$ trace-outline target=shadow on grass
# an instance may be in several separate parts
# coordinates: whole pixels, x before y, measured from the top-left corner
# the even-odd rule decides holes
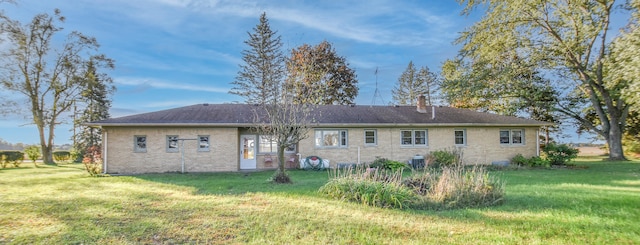
[[[274,184],[269,181],[274,172],[272,169],[268,171],[246,172],[222,173],[191,173],[181,174],[177,173],[159,174],[147,174],[132,176],[132,177],[160,183],[191,187],[197,189],[197,194],[234,195],[254,192],[275,193],[282,193],[298,195],[310,195],[314,196],[318,189],[328,181],[328,175],[326,171],[314,171],[292,170],[288,171],[293,182],[292,184]]]

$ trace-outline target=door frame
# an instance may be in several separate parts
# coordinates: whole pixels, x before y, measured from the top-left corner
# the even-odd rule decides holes
[[[257,135],[253,134],[241,134],[238,142],[239,146],[239,150],[240,170],[253,170],[257,169]],[[252,140],[252,145],[248,145],[245,149],[245,139]],[[245,151],[249,151],[246,155]]]

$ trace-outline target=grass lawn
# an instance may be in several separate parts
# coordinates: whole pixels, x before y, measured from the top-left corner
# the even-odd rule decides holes
[[[96,178],[88,176],[81,165],[42,166],[38,169],[25,163],[23,168],[0,169],[0,244],[182,244],[186,243],[227,244],[249,243],[254,244],[490,244],[640,244],[640,162],[604,162],[597,159],[582,158],[576,164],[585,169],[549,169],[492,171],[506,183],[506,201],[504,205],[488,208],[438,211],[386,210],[326,199],[317,195],[317,190],[329,179],[326,172],[290,171],[295,183],[290,185],[274,185],[266,182],[273,172],[199,174],[163,174]]]

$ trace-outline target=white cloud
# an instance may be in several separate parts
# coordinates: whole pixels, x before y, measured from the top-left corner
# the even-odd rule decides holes
[[[113,79],[116,84],[131,86],[142,87],[146,87],[160,89],[182,90],[191,91],[207,92],[222,93],[227,93],[229,90],[229,88],[225,88],[214,86],[210,86],[197,84],[193,84],[177,81],[163,81],[153,78],[138,78],[122,77],[118,77]]]

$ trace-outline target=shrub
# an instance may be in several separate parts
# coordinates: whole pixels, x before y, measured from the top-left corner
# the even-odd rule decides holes
[[[335,199],[351,201],[377,207],[392,208],[439,209],[488,206],[502,203],[504,192],[503,184],[489,176],[487,171],[482,167],[466,168],[461,164],[450,167],[444,167],[441,172],[434,169],[426,171],[417,172],[403,180],[402,171],[395,172],[390,174],[384,171],[360,168],[343,170],[335,170],[334,175],[329,182],[320,188],[319,192],[324,195]]]
[[[436,174],[430,173],[432,172],[426,171],[419,172],[415,171],[412,175],[405,179],[404,179],[402,183],[409,188],[419,195],[426,196],[429,190],[435,181],[436,179]]]
[[[0,165],[2,168],[6,168],[9,164],[11,164],[15,167],[19,167],[19,166],[22,162],[25,154],[19,151],[0,151]]]
[[[26,147],[24,150],[28,157],[33,162],[34,166],[38,166],[36,164],[36,160],[42,156],[41,151],[39,147],[35,145],[33,145]]]
[[[397,171],[408,167],[408,165],[404,163],[397,161],[390,160],[385,158],[376,158],[369,166],[372,168],[376,168],[394,171]]]
[[[408,204],[417,198],[416,194],[408,188],[402,185],[399,180],[402,176],[402,171],[396,172],[390,176],[385,174],[380,174],[381,170],[376,170],[357,168],[355,169],[335,170],[334,177],[326,184],[319,189],[320,193],[331,198],[356,202],[366,205],[385,208],[401,208],[410,207]]]
[[[457,166],[443,168],[441,174],[436,182],[431,187],[428,194],[429,202],[425,205],[435,205],[431,208],[454,208],[490,206],[502,203],[504,194],[503,184],[489,176],[487,171],[482,167],[475,166],[471,169],[467,169],[460,165]]]
[[[71,152],[67,151],[57,151],[52,153],[55,161],[67,161],[71,159]]]
[[[563,165],[568,162],[577,157],[579,150],[570,146],[566,144],[559,144],[549,143],[543,148],[543,152],[544,152],[546,156],[546,160],[552,165]]]
[[[87,149],[84,157],[82,161],[88,173],[92,176],[100,176],[100,174],[102,170],[102,161],[101,148],[97,146],[92,146]]]
[[[514,164],[520,166],[538,167],[539,166],[549,166],[549,162],[547,160],[540,158],[542,157],[535,156],[528,158],[525,157],[521,154],[517,154],[516,156],[511,159],[511,164]]]
[[[441,150],[437,150],[430,153],[429,160],[434,168],[456,165],[462,165],[462,157],[463,153],[462,150],[454,147],[455,148],[449,148]]]

